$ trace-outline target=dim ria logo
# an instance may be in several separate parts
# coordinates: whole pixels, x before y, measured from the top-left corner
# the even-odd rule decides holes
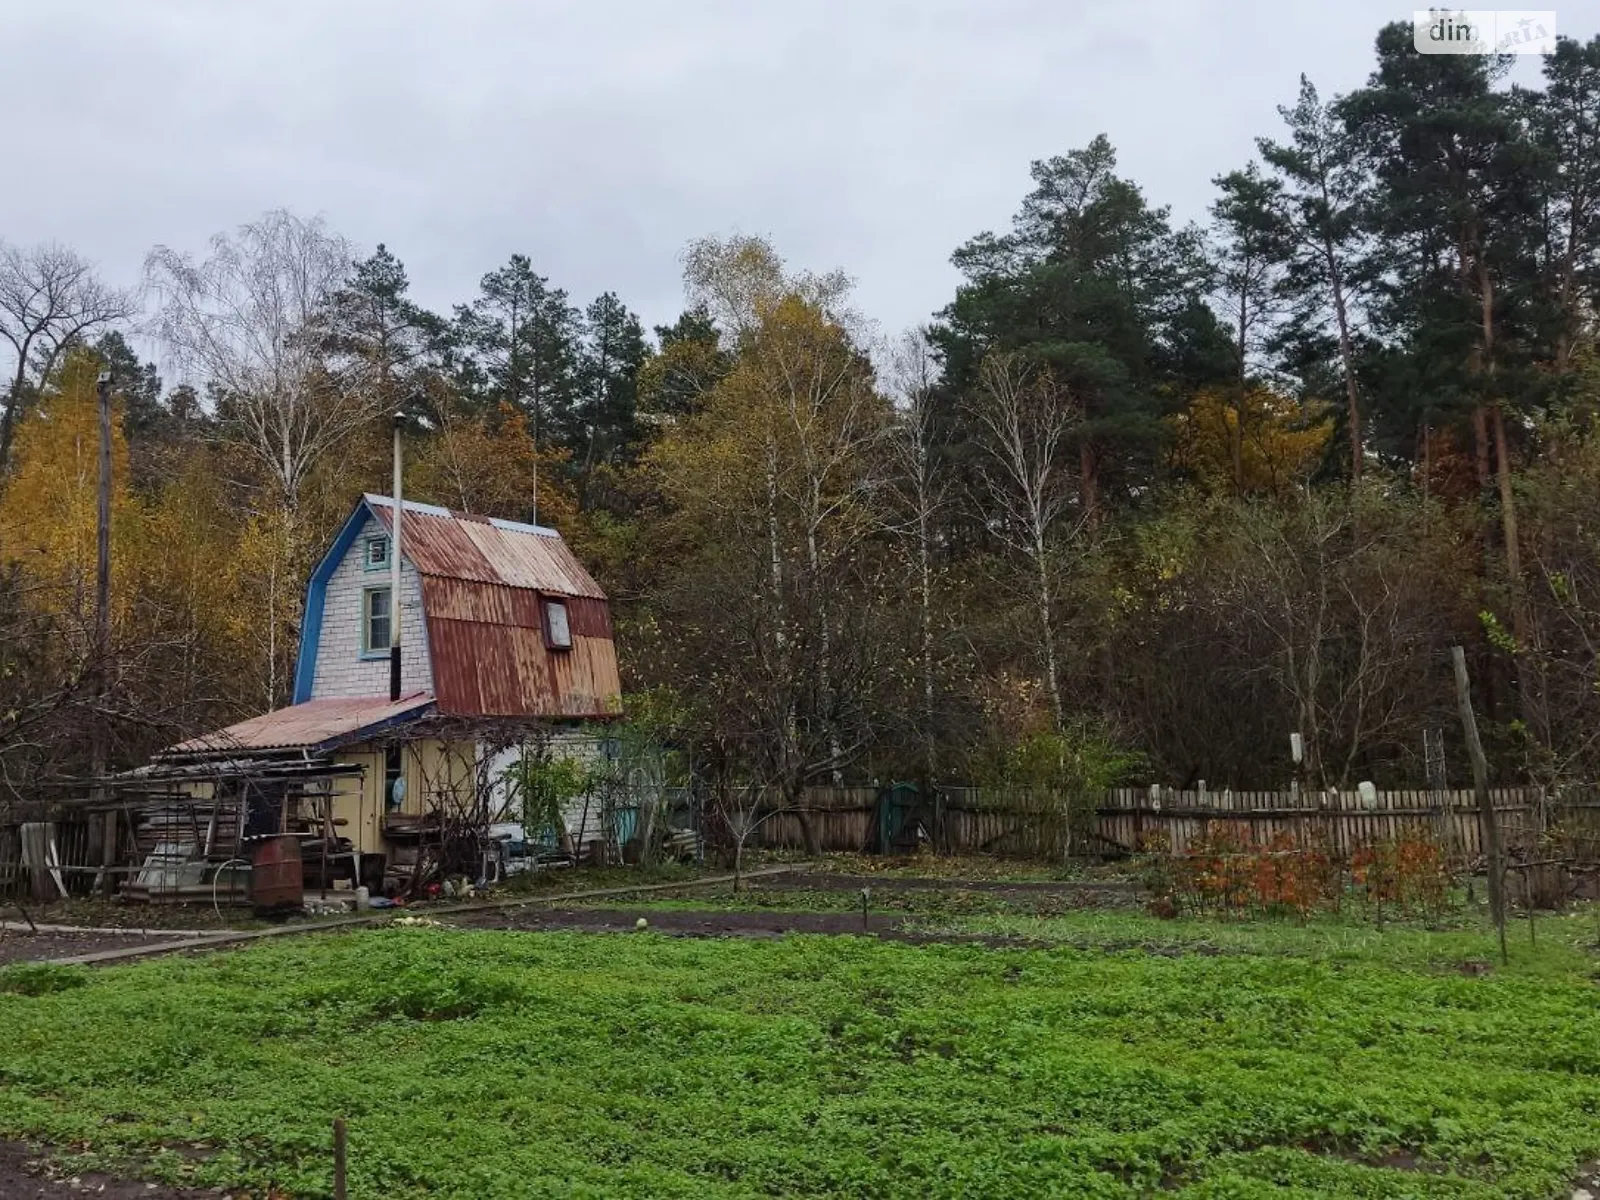
[[[1414,44],[1418,52],[1425,54],[1549,54],[1554,52],[1556,41],[1556,13],[1552,10],[1461,10],[1440,8],[1413,12]]]

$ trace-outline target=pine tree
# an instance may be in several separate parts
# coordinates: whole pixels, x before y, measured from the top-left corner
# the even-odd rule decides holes
[[[350,276],[330,301],[325,334],[329,353],[347,368],[348,384],[373,390],[384,412],[409,411],[413,416],[424,415],[420,374],[438,365],[445,328],[443,320],[409,299],[409,282],[403,263],[381,243],[372,255],[354,263]]]
[[[1274,181],[1263,177],[1254,162],[1242,171],[1234,171],[1214,181],[1222,193],[1211,207],[1215,230],[1216,296],[1232,336],[1234,375],[1229,392],[1235,415],[1230,425],[1230,458],[1236,489],[1245,489],[1244,447],[1254,380],[1279,316],[1283,277],[1282,266],[1287,257],[1288,238],[1281,210],[1281,192]]]
[[[648,352],[641,321],[612,293],[607,291],[590,304],[585,313],[576,375],[580,401],[573,414],[575,427],[568,433],[567,442],[574,448],[580,500],[587,502],[590,480],[597,468],[619,462],[631,454],[639,438],[636,417],[639,370]]]
[[[453,334],[457,352],[458,385],[463,394],[489,411],[502,402],[525,414],[536,442],[542,445],[546,437],[570,430],[573,410],[579,397],[577,380],[579,315],[563,290],[550,287],[548,280],[534,272],[526,255],[513,255],[507,265],[482,277],[479,299],[457,308]]]
[[[1033,164],[1034,191],[1026,198],[1009,235],[981,234],[958,250],[952,260],[966,278],[932,334],[946,362],[946,385],[954,395],[973,393],[984,356],[995,350],[1020,353],[1041,367],[1084,408],[1084,417],[1072,447],[1078,456],[1081,510],[1094,521],[1108,483],[1132,485],[1150,476],[1165,432],[1161,418],[1174,404],[1176,376],[1190,370],[1209,377],[1226,357],[1226,342],[1202,302],[1209,274],[1197,232],[1171,229],[1167,208],[1151,208],[1137,186],[1114,175],[1115,153],[1103,134],[1082,150]]]
[[[1280,289],[1291,315],[1279,335],[1276,350],[1304,380],[1325,374],[1336,380],[1345,400],[1345,431],[1349,446],[1351,478],[1359,480],[1364,456],[1363,416],[1357,362],[1362,289],[1369,244],[1359,216],[1370,194],[1370,178],[1356,140],[1321,100],[1311,81],[1302,74],[1297,105],[1278,109],[1290,132],[1287,144],[1258,138],[1258,151],[1275,173],[1287,240],[1285,270]],[[1325,368],[1330,359],[1338,365],[1331,373]]]

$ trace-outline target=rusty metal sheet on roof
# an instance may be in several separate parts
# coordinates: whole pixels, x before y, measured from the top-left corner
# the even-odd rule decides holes
[[[408,504],[402,538],[402,553],[422,573],[483,582],[500,582],[496,570],[465,532],[465,523],[452,518],[412,512]],[[376,507],[375,511],[386,528],[392,530],[392,507]]]
[[[402,553],[420,572],[430,660],[439,710],[449,715],[579,717],[616,715],[620,688],[610,616],[604,592],[553,530],[407,503]],[[544,643],[541,594],[565,598],[573,647],[551,652]],[[392,528],[392,506],[385,497],[367,496],[367,502],[386,528]]]
[[[537,629],[540,625],[537,593],[504,585],[459,580],[454,578],[423,575],[422,584],[425,612],[431,617]]]
[[[571,651],[548,651],[540,629],[442,618],[429,615],[428,631],[439,710],[449,715],[472,716],[606,717],[617,714],[620,686],[614,648],[609,640],[574,637]]]
[[[512,586],[576,596],[604,597],[598,585],[572,554],[561,539],[477,523],[463,523],[463,530],[493,566],[500,581]]]
[[[548,666],[542,659],[541,636],[537,630],[431,617],[428,622],[429,641],[433,659],[434,681],[441,711],[458,716],[549,716],[556,712]]]
[[[576,636],[601,638],[610,641],[613,637],[608,605],[605,601],[585,597],[573,597],[566,601],[571,633]]]
[[[429,708],[435,699],[429,693],[415,693],[392,702],[386,697],[339,697],[314,700],[269,712],[214,732],[184,741],[161,753],[165,755],[187,755],[214,751],[310,748],[341,740]]]
[[[566,715],[590,715],[616,713],[621,691],[614,646],[609,639],[575,636],[570,651],[549,654],[557,696],[561,698]]]
[[[421,573],[465,580],[604,600],[606,595],[558,535],[477,516],[437,510],[415,511],[407,504],[402,542],[404,554]],[[386,528],[392,528],[392,507],[374,504],[373,508]]]

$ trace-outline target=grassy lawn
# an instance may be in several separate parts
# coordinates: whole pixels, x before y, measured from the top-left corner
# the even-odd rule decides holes
[[[1161,922],[1130,914],[977,915],[950,920],[1048,937],[1057,949],[1005,950],[818,937],[763,941],[393,928],[265,943],[242,951],[86,972],[23,967],[1,975],[0,1136],[27,1136],[141,1163],[166,1178],[330,1195],[329,1122],[349,1116],[353,1196],[841,1196],[1562,1197],[1578,1164],[1600,1154],[1600,997],[1591,978],[1590,922],[1545,922],[1537,949],[1516,945],[1511,967],[1466,974],[1451,965],[1491,957],[1481,932],[1372,931],[1337,921],[1310,926]]]

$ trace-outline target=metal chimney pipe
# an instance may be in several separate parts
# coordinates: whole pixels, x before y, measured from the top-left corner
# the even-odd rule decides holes
[[[403,508],[403,487],[402,432],[404,417],[400,411],[393,416],[393,497],[392,533],[390,549],[390,701],[398,701],[401,694],[402,662],[401,631],[402,623],[401,582]]]

